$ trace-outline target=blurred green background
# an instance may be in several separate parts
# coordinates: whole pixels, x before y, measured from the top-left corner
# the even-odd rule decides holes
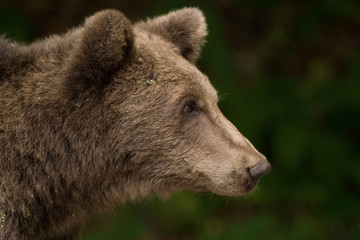
[[[61,33],[81,23],[86,16],[105,8],[116,8],[122,11],[133,21],[166,13],[170,10],[187,6],[198,6],[204,11],[209,27],[208,41],[198,62],[199,68],[208,75],[223,98],[219,105],[224,113],[257,148],[267,156],[273,167],[272,172],[263,178],[257,190],[249,196],[237,198],[226,198],[210,194],[176,193],[168,200],[152,199],[122,206],[111,214],[97,217],[90,222],[84,234],[83,240],[114,239],[164,240],[169,239],[189,240],[194,239],[221,240],[228,239],[265,239],[269,240],[292,239],[360,239],[360,2],[355,0],[300,1],[270,0],[204,0],[200,1],[150,0],[103,0],[99,1],[79,0],[30,0],[26,1],[14,0],[8,1],[0,0],[0,32],[14,40],[27,42],[54,33]]]

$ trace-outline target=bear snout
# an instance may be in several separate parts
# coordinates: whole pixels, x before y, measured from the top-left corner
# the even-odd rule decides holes
[[[249,168],[247,168],[247,172],[251,180],[255,182],[265,175],[271,171],[271,166],[268,161],[264,158],[257,162],[256,165],[253,166]]]

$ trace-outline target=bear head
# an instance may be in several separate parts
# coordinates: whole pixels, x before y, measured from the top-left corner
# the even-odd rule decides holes
[[[87,152],[86,135],[94,138],[92,148],[96,149],[97,154],[87,155],[88,167],[96,161],[99,174],[92,174],[92,180],[102,182],[105,174],[111,179],[107,184],[119,195],[119,191],[133,198],[146,195],[153,191],[161,195],[184,189],[200,192],[207,191],[226,196],[238,196],[251,192],[261,177],[271,170],[270,164],[219,110],[217,93],[207,77],[196,68],[195,62],[199,56],[207,34],[207,26],[202,12],[195,8],[186,8],[132,25],[124,15],[114,10],[106,10],[97,13],[86,20],[70,58],[64,65],[65,79],[59,88],[63,97],[78,107],[71,121],[77,140],[84,142],[82,152]]]

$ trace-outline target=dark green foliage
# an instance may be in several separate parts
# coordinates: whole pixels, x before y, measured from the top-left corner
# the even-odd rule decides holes
[[[108,239],[139,239],[143,240],[160,239],[199,239],[203,240],[248,239],[286,240],[291,239],[360,239],[360,33],[360,5],[357,0],[305,1],[265,0],[249,1],[167,1],[163,0],[145,1],[115,1],[106,0],[98,2],[78,1],[75,7],[68,1],[61,6],[69,11],[46,10],[35,4],[31,10],[26,10],[30,3],[15,5],[18,0],[0,4],[0,31],[15,39],[30,40],[56,30],[63,31],[70,26],[63,26],[64,22],[74,25],[81,19],[97,10],[109,7],[118,8],[133,20],[166,13],[171,9],[194,5],[203,9],[209,25],[209,37],[198,65],[209,77],[223,98],[219,104],[223,112],[258,149],[267,156],[272,165],[272,172],[263,178],[257,190],[250,196],[239,198],[227,198],[206,194],[178,193],[165,201],[155,199],[141,202],[122,207],[114,215],[96,218],[83,237],[87,240]],[[44,27],[43,18],[49,18],[49,25]],[[77,13],[75,9],[85,9]]]

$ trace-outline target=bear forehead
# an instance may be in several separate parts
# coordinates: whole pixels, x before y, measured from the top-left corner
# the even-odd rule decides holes
[[[135,44],[138,60],[141,60],[142,64],[151,65],[153,70],[153,75],[157,81],[162,84],[170,84],[175,87],[177,86],[185,91],[196,92],[200,95],[206,95],[217,102],[218,96],[217,92],[210,82],[207,76],[204,74],[194,65],[181,56],[178,48],[158,35],[141,31],[135,31]]]

